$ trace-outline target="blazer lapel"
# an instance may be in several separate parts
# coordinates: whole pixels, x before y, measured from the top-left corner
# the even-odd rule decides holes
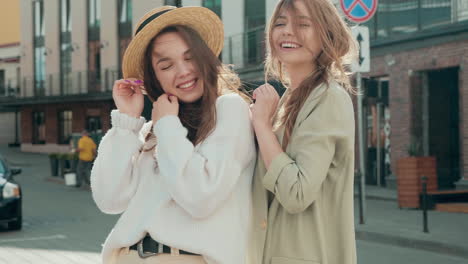
[[[314,110],[323,100],[327,95],[327,91],[328,85],[327,83],[322,83],[310,93],[298,115],[294,126],[294,129],[298,127]]]

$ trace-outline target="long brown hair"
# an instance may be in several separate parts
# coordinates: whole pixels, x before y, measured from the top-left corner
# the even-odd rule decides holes
[[[195,30],[189,27],[180,25],[174,25],[164,29],[155,36],[146,49],[144,61],[144,78],[145,90],[152,102],[154,101],[165,92],[157,78],[152,65],[152,53],[155,39],[162,34],[170,32],[177,32],[192,50],[197,51],[191,53],[196,68],[199,72],[204,85],[204,89],[202,97],[198,101],[191,103],[186,103],[179,101],[179,117],[183,126],[188,129],[188,139],[195,145],[207,138],[214,128],[216,124],[216,108],[215,101],[221,95],[230,92],[235,92],[240,94],[246,98],[238,89],[240,85],[240,81],[237,75],[223,65]]]
[[[321,50],[313,62],[316,70],[303,80],[296,89],[288,92],[287,97],[283,101],[275,118],[275,129],[284,126],[285,130],[281,147],[285,150],[289,142],[296,119],[302,107],[312,91],[322,83],[329,83],[334,80],[339,83],[350,92],[354,91],[350,83],[349,77],[350,73],[346,69],[345,64],[349,64],[356,51],[355,43],[350,30],[333,5],[330,0],[281,0],[277,5],[266,29],[266,38],[268,50],[265,65],[265,79],[273,78],[280,81],[285,87],[289,88],[289,79],[284,69],[284,65],[278,60],[272,38],[272,33],[275,22],[278,18],[282,10],[287,10],[296,14],[297,10],[294,4],[297,1],[302,1],[305,5],[308,12],[313,21],[313,26],[316,31]],[[294,31],[297,37],[301,37],[295,26]]]

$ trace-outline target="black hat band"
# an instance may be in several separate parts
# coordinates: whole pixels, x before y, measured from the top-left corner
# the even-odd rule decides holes
[[[163,14],[172,10],[174,9],[168,9],[156,13],[147,18],[144,22],[140,24],[140,25],[136,31],[135,35],[136,35],[148,24],[155,19]]]

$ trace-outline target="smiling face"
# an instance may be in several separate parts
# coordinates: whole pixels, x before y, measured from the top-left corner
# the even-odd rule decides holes
[[[157,79],[165,93],[174,95],[183,102],[187,103],[191,103],[196,101],[202,97],[204,90],[203,80],[192,57],[192,51],[178,32],[168,32],[160,35],[153,41],[151,62]]]
[[[301,66],[310,67],[321,50],[321,47],[318,35],[314,29],[314,24],[306,6],[302,1],[294,1],[294,9],[290,8],[282,8],[279,12],[277,16],[273,21],[270,34],[270,47],[273,55],[283,64],[296,67]]]

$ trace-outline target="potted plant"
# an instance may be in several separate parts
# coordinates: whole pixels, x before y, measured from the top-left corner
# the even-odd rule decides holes
[[[68,162],[70,171],[75,172],[76,172],[76,168],[78,163],[78,152],[71,152],[66,154],[66,159]]]
[[[420,194],[422,191],[422,178],[423,176],[427,177],[427,192],[437,190],[437,172],[436,157],[432,156],[423,156],[421,148],[421,144],[419,140],[415,138],[413,138],[407,149],[408,156],[397,160],[397,176],[398,198],[399,208],[420,208]]]
[[[49,156],[51,172],[51,176],[55,177],[58,176],[58,153],[50,153]]]
[[[67,160],[67,153],[58,153],[57,156],[58,162],[59,174],[58,172],[59,177],[63,178],[65,173],[66,166]]]

